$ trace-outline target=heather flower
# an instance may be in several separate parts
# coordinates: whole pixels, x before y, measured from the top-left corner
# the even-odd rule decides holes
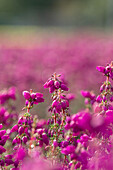
[[[110,72],[109,78],[110,77],[113,81],[113,72]]]
[[[61,109],[61,104],[59,102],[58,105],[57,104],[56,109],[57,113],[60,113]]]
[[[52,93],[55,91],[55,87],[53,86],[52,85],[49,89],[49,92]]]
[[[57,90],[60,86],[60,82],[59,81],[55,81],[54,84],[55,88],[57,88]]]
[[[98,95],[96,99],[97,102],[100,103],[102,102],[102,99],[100,95]]]
[[[54,85],[54,81],[52,80],[51,80],[47,83],[48,87],[50,87]]]
[[[15,87],[11,87],[10,89],[9,87],[8,93],[9,97],[14,100],[16,100],[16,92]]]
[[[23,96],[24,96],[26,100],[25,104],[28,109],[29,109],[34,105],[32,104],[37,104],[43,102],[44,102],[43,95],[44,94],[38,93],[31,92],[33,91],[31,89],[29,93],[28,91],[23,91]]]
[[[73,129],[78,127],[79,129],[84,130],[84,129],[91,130],[90,122],[91,120],[91,114],[87,112],[81,112],[77,113],[77,114],[72,116],[72,120],[70,124],[70,125]]]
[[[48,82],[47,82],[43,85],[45,87],[43,88],[48,88]]]
[[[27,101],[28,99],[29,101],[30,97],[31,97],[29,92],[27,91],[23,91],[23,95]]]
[[[108,110],[107,109],[106,114],[105,120],[107,124],[108,122],[108,126],[110,123],[113,123],[113,110]]]
[[[48,81],[44,84],[44,88],[49,88],[49,92],[52,93],[56,90],[61,88],[62,90],[67,91],[68,91],[68,87],[63,83],[65,82],[63,82],[59,79],[59,75],[58,74],[57,76],[55,72],[49,80],[48,78]]]
[[[71,160],[76,160],[78,157],[79,156],[75,153],[71,153],[70,156]]]
[[[3,104],[10,99],[15,100],[16,99],[15,92],[15,87],[12,87],[7,90],[6,89],[0,92],[0,103]]]
[[[13,157],[13,155],[9,154],[11,155],[5,155],[5,158],[10,159],[14,158]]]
[[[64,101],[62,101],[61,104],[62,109],[64,109],[64,111],[67,107],[67,103]]]
[[[74,94],[70,93],[69,92],[66,96],[67,101],[68,100],[72,100],[75,99],[76,96]]]
[[[103,101],[105,102],[107,100],[106,96],[103,96]]]
[[[91,100],[91,103],[92,105],[95,101],[95,94],[91,92],[87,91],[83,91],[82,89],[81,94],[84,98],[87,98]]]
[[[71,145],[68,145],[66,148],[69,154],[73,153],[75,150],[75,146]]]
[[[5,151],[6,153],[6,149],[2,146],[0,144],[0,154],[4,153]]]
[[[12,142],[12,143],[14,146],[17,142],[17,138],[14,138]]]
[[[53,146],[56,147],[58,146],[58,144],[56,140],[53,141]]]
[[[11,132],[15,132],[18,131],[18,125],[14,125],[11,130]]]
[[[34,99],[36,98],[36,93],[31,93],[31,98]]]
[[[26,144],[27,140],[28,142],[27,136],[24,136],[22,139],[23,143]]]
[[[34,102],[34,104],[37,104],[45,101],[44,100],[42,97],[37,97]]]
[[[37,94],[36,92],[36,97],[43,97],[43,94],[38,92]]]
[[[6,132],[6,130],[0,130],[0,137],[2,137]]]
[[[112,69],[110,65],[108,66],[106,66],[105,71],[106,74],[112,72]]]
[[[29,102],[27,99],[25,102],[26,107],[27,105],[28,107]]]
[[[7,135],[5,135],[1,137],[1,139],[7,141],[5,140],[9,139],[9,136]]]
[[[64,148],[68,146],[69,144],[69,142],[65,140],[66,141],[62,141],[61,143],[61,147]]]
[[[18,124],[22,124],[24,120],[23,117],[20,117],[18,121]]]
[[[11,159],[6,158],[5,160],[6,166],[13,164],[13,160]]]
[[[73,126],[69,126],[71,125],[67,123],[64,127],[67,131],[68,130]]]
[[[71,122],[71,117],[67,116],[66,118],[66,122],[69,123]]]
[[[90,92],[88,91],[81,91],[82,96],[86,98],[90,98],[91,96]]]
[[[4,146],[6,142],[7,141],[3,139],[1,140],[0,141],[0,145],[3,146]]]
[[[112,103],[113,99],[113,96],[110,96],[110,100]]]
[[[104,126],[104,120],[105,120],[103,116],[98,114],[97,114],[93,115],[93,116],[90,123],[93,128],[99,128]]]
[[[91,138],[86,134],[85,134],[80,137],[80,138],[82,142],[86,142]]]
[[[52,107],[58,107],[56,106],[60,103],[56,100],[55,99],[52,103]]]
[[[43,135],[41,134],[45,131],[42,129],[37,129],[37,132],[39,135]]]
[[[105,73],[105,67],[101,66],[97,66],[96,69],[100,72]]]
[[[22,127],[19,127],[18,132],[20,135],[24,132],[24,127],[20,126]]]
[[[45,144],[48,145],[49,143],[49,141],[47,136],[44,132],[42,135],[42,139]]]
[[[43,147],[43,142],[44,141],[40,140],[39,139],[38,144],[40,147]]]
[[[3,125],[1,123],[0,125],[0,129],[2,129]]]
[[[5,163],[3,159],[0,159],[0,165],[3,166],[5,165]]]
[[[68,87],[64,84],[61,84],[61,89],[65,91],[68,91]]]
[[[77,162],[75,166],[75,170],[76,169],[80,168],[81,164],[80,162]]]
[[[103,84],[100,88],[100,92],[103,92],[105,89],[105,84]]]
[[[67,155],[69,154],[68,150],[65,148],[64,147],[61,151],[62,154]]]

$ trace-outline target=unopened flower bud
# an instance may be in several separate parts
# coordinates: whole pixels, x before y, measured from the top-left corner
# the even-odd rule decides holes
[[[23,91],[23,95],[26,100],[29,100],[30,98],[31,97],[29,92],[27,91]]]
[[[65,91],[68,91],[68,87],[64,84],[61,84],[61,89]]]
[[[54,92],[55,88],[56,87],[52,86],[49,88],[49,92],[52,93]]]
[[[43,135],[41,134],[45,131],[42,129],[37,129],[37,132],[39,135]]]
[[[58,88],[60,87],[60,83],[57,81],[55,81],[54,84],[55,88],[59,89]]]
[[[53,142],[53,146],[56,148],[58,145],[57,141],[55,139]]]
[[[1,154],[7,150],[2,146],[0,144],[0,154]]]
[[[34,99],[36,98],[36,93],[31,93],[31,98]]]
[[[53,86],[54,82],[55,81],[51,80],[48,82],[48,87],[49,87]]]
[[[21,135],[24,131],[24,127],[20,127],[18,130],[19,134]]]
[[[97,66],[96,69],[101,72],[104,73],[105,73],[105,67],[101,66]]]
[[[18,125],[14,125],[11,130],[11,132],[15,132],[18,131]]]
[[[23,143],[26,144],[27,140],[27,136],[24,136],[22,139]]]
[[[100,95],[98,95],[96,99],[97,102],[100,103],[102,102],[102,99]]]
[[[0,137],[2,137],[6,132],[6,130],[0,130]]]

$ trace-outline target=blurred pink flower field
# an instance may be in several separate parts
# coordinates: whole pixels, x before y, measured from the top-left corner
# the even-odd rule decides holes
[[[61,33],[54,34],[49,32],[48,35],[44,33],[38,34],[32,34],[25,36],[24,35],[20,36],[15,34],[14,35],[6,34],[5,33],[1,36],[0,51],[0,69],[1,73],[0,78],[0,89],[7,88],[13,86],[15,86],[19,95],[23,90],[33,88],[34,90],[38,90],[44,92],[43,84],[47,78],[54,72],[62,74],[65,80],[69,85],[71,92],[77,95],[79,94],[79,90],[83,89],[86,90],[90,90],[92,89],[96,91],[99,90],[99,86],[102,80],[101,75],[97,72],[96,67],[98,65],[104,65],[112,60],[113,56],[113,38],[109,36],[104,36],[102,33],[98,35],[97,33],[85,33],[87,34],[79,33],[66,34],[62,35]]]

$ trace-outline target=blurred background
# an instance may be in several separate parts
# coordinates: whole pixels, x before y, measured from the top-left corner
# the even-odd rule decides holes
[[[34,91],[44,92],[45,104],[40,104],[37,111],[41,113],[40,117],[43,117],[46,113],[47,107],[50,102],[48,90],[43,88],[43,85],[53,72],[61,73],[64,77],[70,89],[70,92],[75,94],[76,100],[72,102],[71,108],[74,114],[79,108],[84,107],[82,98],[80,95],[80,89],[89,90],[94,90],[96,94],[99,92],[99,87],[104,79],[104,78],[96,69],[96,65],[105,65],[113,59],[113,33],[112,29],[113,23],[113,0],[39,0],[0,0],[0,90],[14,86],[16,87],[17,95],[17,105],[19,113],[23,104],[24,100],[22,96],[22,90],[28,90],[32,87]]]
[[[49,26],[64,26],[62,27],[69,26],[81,27],[86,26],[94,26],[107,27],[112,25],[113,23],[112,16],[113,18],[113,9],[112,11],[113,5],[113,1],[111,0],[56,0],[26,0],[0,0],[0,24],[4,24],[5,25],[9,24],[18,25],[28,25]]]

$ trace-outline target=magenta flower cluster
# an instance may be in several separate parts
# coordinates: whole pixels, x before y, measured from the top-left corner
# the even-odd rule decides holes
[[[97,70],[103,73],[106,79],[102,84],[100,88],[100,95],[95,95],[93,91],[86,91],[82,90],[81,93],[85,100],[85,108],[74,114],[71,113],[70,105],[70,101],[74,99],[75,95],[68,93],[69,89],[64,81],[61,76],[54,73],[47,81],[44,85],[44,88],[49,88],[49,92],[51,93],[51,103],[48,109],[48,120],[44,119],[40,120],[37,115],[32,114],[31,111],[34,105],[44,102],[43,94],[38,92],[33,92],[33,90],[27,91],[23,91],[23,95],[25,99],[25,105],[21,113],[17,115],[15,111],[14,103],[10,103],[16,99],[15,94],[14,88],[9,89],[6,93],[8,97],[4,98],[4,102],[1,103],[0,118],[0,159],[0,163],[1,169],[22,170],[26,170],[30,168],[34,170],[40,169],[41,170],[100,170],[100,169],[105,170],[113,169],[113,124],[113,90],[112,82],[113,67],[113,61],[105,67],[101,66],[97,66]],[[11,115],[12,116],[7,118],[7,115]],[[1,92],[1,96],[4,94]]]
[[[33,93],[31,89],[30,92],[26,91],[23,92],[23,95],[26,100],[26,104],[25,102],[26,106],[26,108],[29,104],[30,102],[30,106],[33,106],[33,104],[37,104],[43,102],[44,102],[43,95],[44,94],[38,93]]]

